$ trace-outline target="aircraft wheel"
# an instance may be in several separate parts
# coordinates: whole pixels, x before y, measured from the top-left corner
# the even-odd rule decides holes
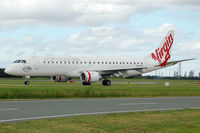
[[[87,86],[91,85],[91,82],[87,83],[89,82],[83,82],[81,83],[85,86]]]
[[[24,83],[25,85],[29,85],[31,83],[29,81],[25,81]]]
[[[111,85],[111,81],[109,80],[107,80],[106,84],[108,85],[106,86],[110,86]]]
[[[111,81],[109,80],[103,80],[102,83],[102,85],[106,86],[110,86],[111,85]]]

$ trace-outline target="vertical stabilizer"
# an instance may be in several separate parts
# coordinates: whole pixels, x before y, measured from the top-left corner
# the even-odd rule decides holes
[[[151,59],[156,62],[160,64],[159,65],[162,67],[165,67],[167,62],[171,57],[171,50],[173,45],[174,39],[174,30],[171,30],[170,32],[169,30],[165,37],[161,42],[160,46],[156,49],[155,50],[152,54],[151,52],[151,55],[148,56],[144,59]]]

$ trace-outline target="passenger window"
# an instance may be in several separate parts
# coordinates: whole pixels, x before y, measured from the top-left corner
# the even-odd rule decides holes
[[[68,61],[68,64],[70,64],[70,61]]]
[[[47,62],[44,61],[43,63],[45,64]]]
[[[54,61],[52,61],[52,64],[54,64]]]

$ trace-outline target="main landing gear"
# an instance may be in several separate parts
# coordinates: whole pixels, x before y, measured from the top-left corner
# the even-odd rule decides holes
[[[106,79],[102,81],[102,85],[105,86],[110,86],[111,85],[111,81]],[[90,86],[91,84],[91,82],[87,83],[89,82],[83,82],[81,83],[85,86]]]
[[[25,80],[24,84],[26,85],[30,85],[29,78],[30,80],[30,76],[25,76]]]
[[[81,83],[85,86],[90,86],[91,84],[91,82],[87,83],[89,82],[83,82]]]
[[[102,85],[105,86],[110,86],[111,85],[111,81],[106,79],[102,81]]]

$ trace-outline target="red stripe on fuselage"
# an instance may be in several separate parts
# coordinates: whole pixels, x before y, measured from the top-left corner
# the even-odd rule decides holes
[[[58,82],[62,81],[61,80],[61,76],[59,76]]]
[[[89,83],[91,79],[91,75],[89,71],[85,71],[88,73],[89,77],[89,78],[87,82]]]

